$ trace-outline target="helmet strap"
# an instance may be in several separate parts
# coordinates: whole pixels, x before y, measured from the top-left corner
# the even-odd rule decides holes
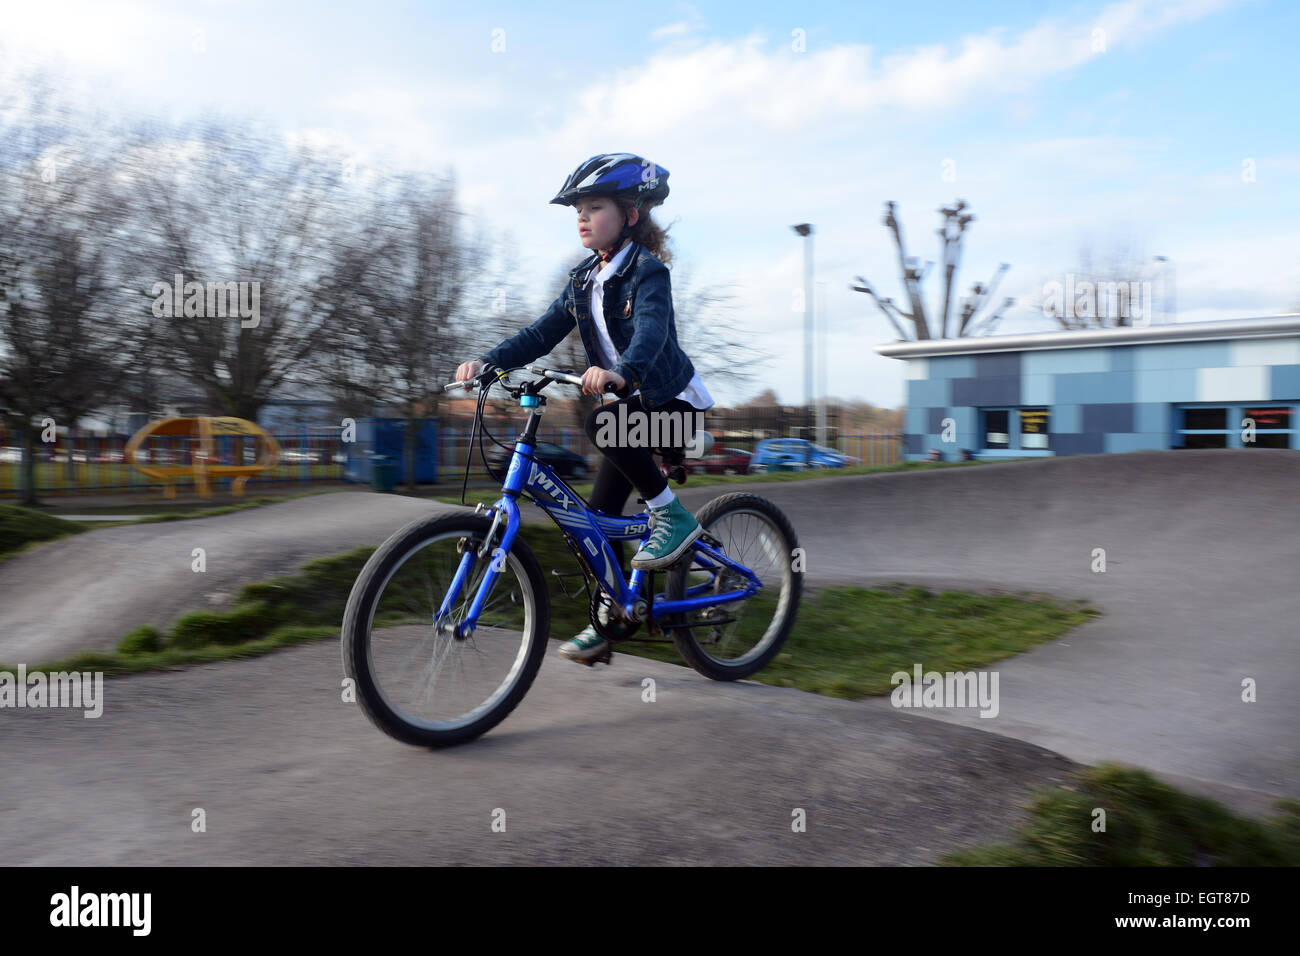
[[[613,246],[606,250],[602,250],[600,253],[602,263],[608,264],[612,259],[625,245],[625,241],[630,237],[634,227],[627,224],[628,214],[624,210],[624,225],[620,232],[618,239]],[[640,209],[640,202],[634,208]]]

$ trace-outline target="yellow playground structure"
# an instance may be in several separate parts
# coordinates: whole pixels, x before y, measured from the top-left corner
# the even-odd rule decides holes
[[[275,438],[251,421],[232,417],[169,417],[148,424],[133,435],[124,450],[125,461],[147,476],[163,482],[165,497],[175,498],[177,479],[192,476],[199,494],[210,498],[209,479],[233,476],[231,491],[233,497],[242,496],[245,485],[250,477],[276,467],[280,456],[280,448]],[[214,440],[223,436],[254,438],[258,449],[257,458],[251,463],[223,464],[214,457]],[[146,440],[153,438],[186,438],[194,439],[177,448],[171,447],[157,451],[147,447],[137,461],[137,456]]]

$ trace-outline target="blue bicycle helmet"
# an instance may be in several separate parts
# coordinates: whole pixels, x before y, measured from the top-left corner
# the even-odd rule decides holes
[[[638,210],[661,203],[669,194],[668,179],[669,171],[637,155],[629,153],[596,154],[582,163],[566,180],[561,189],[550,202],[556,204],[574,206],[581,198],[598,195],[609,196],[628,202]],[[625,224],[613,249],[618,249],[634,228],[627,225],[625,213]],[[608,262],[614,253],[612,248],[602,253],[602,258]]]

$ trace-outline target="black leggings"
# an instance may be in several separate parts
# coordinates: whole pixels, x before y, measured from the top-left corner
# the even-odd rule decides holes
[[[597,446],[603,455],[588,502],[592,508],[613,515],[622,515],[633,487],[637,488],[647,501],[666,490],[667,482],[649,447],[624,447],[615,445]],[[584,430],[594,445],[601,426],[601,414],[619,415],[619,405],[627,405],[627,415],[646,412],[639,394],[614,402],[606,402],[588,414]],[[653,407],[652,412],[674,412],[691,414],[682,437],[689,440],[694,433],[693,414],[698,410],[686,400],[675,398]],[[625,542],[613,542],[614,547],[626,575],[627,566]],[[684,449],[684,445],[660,445],[664,447]]]

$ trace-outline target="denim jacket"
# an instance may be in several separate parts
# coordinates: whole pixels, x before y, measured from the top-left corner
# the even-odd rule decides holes
[[[694,366],[678,344],[668,268],[635,240],[621,265],[604,283],[602,308],[609,336],[621,359],[612,370],[628,383],[620,393],[626,395],[640,388],[643,405],[648,408],[668,402],[686,388],[695,374]],[[591,288],[578,286],[599,258],[595,253],[570,272],[565,289],[540,318],[478,358],[502,368],[518,367],[534,361],[553,350],[577,323],[590,366],[605,367],[590,312]]]

